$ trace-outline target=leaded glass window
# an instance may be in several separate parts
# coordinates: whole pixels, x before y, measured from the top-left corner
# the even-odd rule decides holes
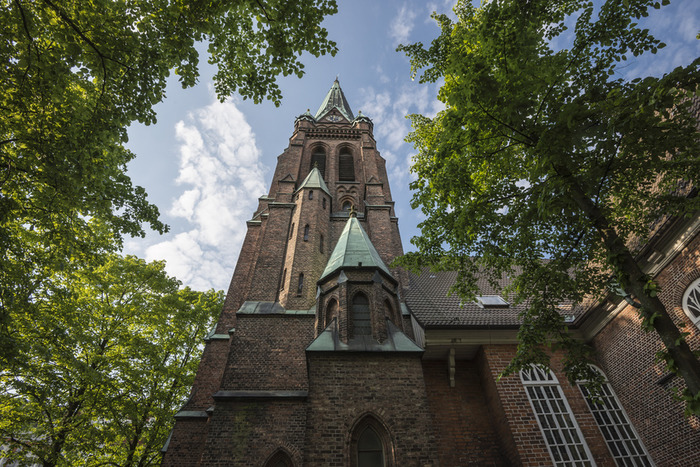
[[[353,319],[354,335],[371,335],[371,326],[369,304],[367,297],[363,294],[360,293],[355,296],[352,301],[352,309]]]
[[[520,376],[555,466],[591,466],[595,465],[586,443],[555,375],[548,369],[534,365],[521,371]]]
[[[384,450],[380,438],[372,427],[368,426],[359,437],[357,445],[357,453],[358,467],[384,467]]]
[[[615,461],[618,466],[650,466],[654,465],[639,438],[617,398],[610,384],[606,381],[601,387],[601,394],[593,395],[588,387],[582,384],[578,385],[589,407]],[[598,368],[593,367],[594,371],[602,373]]]

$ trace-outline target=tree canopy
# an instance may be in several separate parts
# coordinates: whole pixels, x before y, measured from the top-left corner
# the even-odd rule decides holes
[[[455,7],[456,21],[444,15],[435,15],[442,32],[427,49],[420,43],[398,47],[409,55],[414,76],[419,72],[421,82],[443,81],[438,97],[446,107],[433,118],[411,115],[414,130],[408,137],[418,151],[411,168],[415,175],[413,205],[428,217],[420,226],[422,234],[412,240],[419,251],[402,258],[403,265],[416,266],[427,263],[436,268],[459,270],[455,290],[467,298],[475,296],[476,276],[485,272],[496,277],[518,270],[511,289],[517,300],[529,303],[519,335],[519,350],[508,371],[533,363],[548,364],[545,348],[553,339],[569,350],[566,365],[571,380],[586,379],[585,348],[570,336],[556,307],[563,303],[581,304],[586,297],[598,297],[612,279],[641,303],[640,314],[647,329],[656,329],[668,351],[661,356],[688,383],[685,395],[690,412],[700,413],[700,366],[657,296],[658,287],[635,260],[633,244],[644,244],[655,222],[667,216],[696,216],[700,205],[694,191],[700,176],[700,150],[695,119],[689,111],[698,83],[699,60],[662,76],[626,80],[619,71],[627,59],[645,53],[655,53],[665,45],[636,24],[662,4],[653,0],[608,0],[595,10],[593,2],[581,0],[486,1],[478,8],[469,1],[459,1]]]
[[[168,75],[174,71],[183,87],[192,86],[198,80],[199,43],[208,43],[209,62],[219,67],[214,79],[217,93],[222,100],[234,92],[258,102],[266,96],[278,105],[282,96],[275,79],[279,75],[303,75],[302,53],[335,55],[336,47],[320,24],[325,16],[337,12],[335,0],[291,2],[285,0],[190,2],[175,0],[94,0],[90,1],[6,0],[0,5],[0,57],[5,65],[0,70],[0,363],[13,358],[15,346],[9,315],[20,308],[31,315],[35,307],[33,298],[45,278],[81,257],[119,248],[123,234],[144,235],[142,223],[162,233],[168,228],[158,220],[158,209],[148,202],[143,188],[133,186],[125,170],[134,155],[122,146],[127,140],[127,127],[131,122],[153,123],[157,119],[153,107],[164,98]]]
[[[99,261],[55,273],[46,280],[42,292],[36,296],[36,311],[32,316],[20,312],[12,316],[20,356],[0,372],[0,438],[9,450],[4,454],[26,466],[36,462],[45,465],[100,465],[141,466],[158,464],[162,447],[172,426],[174,413],[187,397],[196,372],[203,340],[219,313],[223,302],[223,292],[199,292],[179,288],[180,282],[166,275],[163,262],[148,263],[132,256],[109,255]]]

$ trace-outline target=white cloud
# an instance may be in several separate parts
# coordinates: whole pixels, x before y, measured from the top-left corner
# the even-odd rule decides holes
[[[166,214],[175,219],[174,232],[145,248],[145,257],[148,261],[166,259],[166,270],[187,285],[199,290],[211,288],[226,290],[246,232],[246,222],[257,207],[257,198],[265,193],[264,168],[254,134],[245,117],[231,100],[223,103],[217,101],[190,114],[187,120],[175,124],[175,137],[179,144],[180,168],[176,183],[183,188]]]
[[[391,23],[389,32],[396,45],[407,42],[413,29],[416,16],[415,12],[410,10],[406,5],[402,6],[397,15]]]

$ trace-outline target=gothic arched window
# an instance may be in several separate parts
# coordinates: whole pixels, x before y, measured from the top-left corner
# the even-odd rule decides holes
[[[352,313],[354,336],[365,335],[371,335],[372,332],[370,315],[369,302],[366,296],[359,292],[352,300]]]
[[[337,300],[333,299],[331,299],[328,304],[326,308],[325,324],[326,328],[330,323],[337,312],[338,304]]]
[[[286,280],[287,269],[285,268],[283,272],[283,275],[281,281],[281,289],[283,289],[285,288],[285,284]]]
[[[359,437],[357,445],[358,466],[375,466],[379,467],[385,465],[384,461],[383,448],[380,438],[371,426],[367,426]]]
[[[390,437],[387,431],[381,423],[371,415],[366,415],[355,427],[351,435],[351,454],[350,465],[353,467],[390,467],[394,465],[392,442]]]
[[[339,155],[339,173],[338,171],[340,181],[355,181],[354,161],[352,152],[347,148],[341,148]]]
[[[394,322],[395,318],[393,308],[390,301],[387,298],[384,303],[385,312],[385,316]]]
[[[342,211],[348,211],[348,212],[352,209],[352,205],[353,206],[351,201],[344,201],[342,205]]]
[[[299,274],[297,292],[297,296],[301,296],[302,295],[304,279],[304,274],[302,273]]]
[[[291,239],[293,238],[295,225],[293,222],[291,225],[291,228],[289,234],[289,239]]]
[[[280,449],[273,454],[268,460],[265,464],[265,467],[293,467],[293,463],[289,455],[280,448]]]
[[[311,200],[313,199],[313,190],[310,190],[309,192],[308,199]]]
[[[320,147],[317,147],[313,149],[311,160],[310,170],[316,166],[325,180],[326,155],[324,149]]]
[[[309,237],[310,227],[308,224],[304,227],[303,241],[308,241]]]
[[[325,197],[323,197],[322,200],[322,207],[325,211],[326,207],[326,203],[327,201]]]

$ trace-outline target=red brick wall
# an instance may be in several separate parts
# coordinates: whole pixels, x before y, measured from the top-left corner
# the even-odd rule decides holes
[[[239,315],[236,329],[232,336],[232,345],[221,387],[226,390],[303,390],[307,388],[305,349],[313,338],[315,315],[272,315]]]
[[[296,466],[302,465],[302,453],[306,421],[306,408],[303,400],[253,400],[247,401],[239,400],[237,401],[218,401],[210,422],[210,432],[202,457],[201,466],[251,466],[260,467],[267,458],[276,450],[281,447],[291,454]]]
[[[641,328],[641,322],[634,307],[627,307],[594,338],[593,344],[597,351],[599,365],[606,374],[650,454],[658,465],[700,465],[700,419],[696,417],[684,417],[684,404],[673,399],[672,387],[684,387],[682,380],[676,376],[663,385],[657,383],[667,372],[662,366],[654,363],[655,352],[662,349],[662,344],[655,332],[645,333]],[[681,308],[682,295],[688,285],[700,275],[700,236],[697,236],[656,278],[661,288],[660,298],[676,325],[687,325],[683,330],[692,333],[687,339],[692,350],[700,350],[700,333],[690,322]]]
[[[176,428],[173,432],[166,452],[161,465],[164,467],[180,467],[185,466],[198,465],[204,447],[204,443],[208,432],[209,424],[206,419],[182,419],[177,421]]]
[[[395,447],[395,466],[437,466],[437,448],[432,429],[420,358],[418,354],[346,353],[308,354],[309,368],[309,408],[306,432],[306,440],[304,465],[323,467],[348,465],[351,428],[363,415],[371,413],[387,427]]]
[[[423,369],[430,410],[437,439],[436,443],[440,459],[440,466],[465,466],[469,465],[490,466],[499,466],[510,465],[502,453],[504,450],[499,443],[500,438],[495,429],[493,422],[495,418],[489,410],[481,383],[481,378],[475,361],[456,361],[455,387],[450,387],[449,382],[447,361],[423,361]]]

